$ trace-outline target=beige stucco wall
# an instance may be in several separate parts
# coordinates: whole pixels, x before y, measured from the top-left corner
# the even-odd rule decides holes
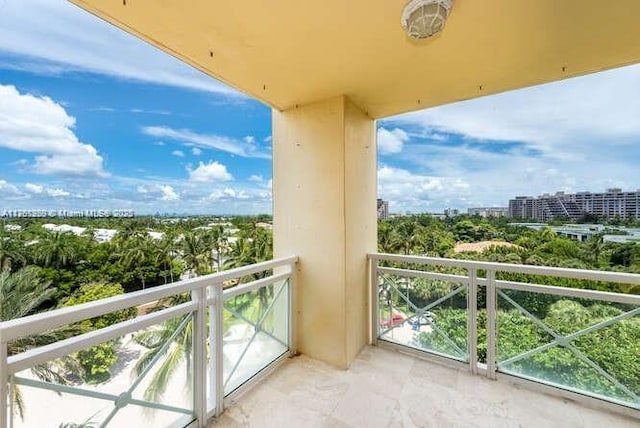
[[[375,122],[343,96],[295,108],[283,112],[273,111],[274,170],[273,181],[274,215],[274,256],[298,255],[300,259],[297,267],[296,326],[297,347],[299,351],[337,366],[346,368],[367,340],[368,316],[366,252],[375,250],[376,234],[376,179]]]

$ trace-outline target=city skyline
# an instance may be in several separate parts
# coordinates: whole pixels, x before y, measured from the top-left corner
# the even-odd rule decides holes
[[[0,209],[134,209],[138,213],[248,214],[271,213],[271,109],[63,1],[6,1],[0,11]],[[640,110],[640,66],[630,67],[388,118],[378,122],[378,197],[389,201],[389,212],[434,212],[452,208],[503,206],[515,195],[552,192],[603,191],[609,187],[640,188],[636,165],[640,156],[640,124],[636,119]]]

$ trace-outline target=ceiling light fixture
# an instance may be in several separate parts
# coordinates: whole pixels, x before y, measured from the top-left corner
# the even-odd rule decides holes
[[[415,39],[421,39],[430,37],[442,31],[444,27],[446,20],[453,6],[453,0],[411,0],[405,7],[402,16],[401,23],[408,36]]]

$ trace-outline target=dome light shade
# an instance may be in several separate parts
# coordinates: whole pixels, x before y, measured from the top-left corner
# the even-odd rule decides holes
[[[415,39],[421,39],[430,37],[442,31],[444,25],[453,5],[453,0],[411,0],[405,7],[402,16],[401,23],[408,36]]]

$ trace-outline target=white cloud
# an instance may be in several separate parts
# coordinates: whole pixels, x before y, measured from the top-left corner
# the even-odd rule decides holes
[[[249,195],[246,191],[242,190],[238,191],[232,188],[226,188],[222,190],[222,193],[225,197],[237,199],[249,199]]]
[[[168,202],[180,200],[180,195],[172,185],[151,182],[149,183],[135,186],[136,195],[127,196],[133,200],[156,201],[158,200]]]
[[[37,0],[0,2],[0,51],[12,53],[15,57],[1,64],[0,67],[49,74],[57,74],[76,71],[86,71],[134,80],[188,88],[236,96],[238,92],[200,72],[169,55],[161,52],[139,39],[97,18],[66,1]]]
[[[263,181],[263,177],[260,175],[252,175],[249,177],[249,181],[254,182],[261,182]]]
[[[114,176],[109,180],[84,180],[80,182],[71,178],[63,178],[47,181],[47,183],[9,183],[0,179],[0,203],[4,201],[7,209],[62,209],[81,210],[102,207],[113,209],[134,209],[137,214],[152,214],[158,212],[176,212],[188,214],[226,214],[230,213],[245,214],[270,213],[272,208],[271,191],[263,186],[266,182],[255,184],[244,182],[240,183],[222,182],[194,182],[187,179],[174,179],[163,177],[139,176]],[[41,193],[33,193],[41,189]]]
[[[33,163],[27,166],[34,172],[40,174],[53,174],[77,176],[104,176],[108,175],[103,168],[103,159],[92,145],[81,143],[73,131],[75,124],[75,118],[69,116],[62,106],[47,97],[39,97],[28,94],[22,94],[13,86],[0,85],[0,147],[24,152],[37,153]]]
[[[136,108],[132,108],[128,110],[130,113],[139,114],[148,114],[155,115],[168,116],[172,115],[172,112],[164,110],[151,110]]]
[[[392,182],[380,183],[380,193],[389,192],[389,199],[398,198],[394,209],[414,211],[489,205],[506,206],[509,200],[517,195],[537,195],[548,192],[602,191],[610,187],[634,190],[640,188],[640,178],[637,167],[640,156],[640,123],[637,119],[640,115],[640,66],[632,66],[598,74],[429,109],[384,120],[382,124],[385,128],[400,127],[410,136],[401,153],[393,157],[394,165],[417,174],[426,171],[429,177],[441,179],[456,177],[468,184],[467,188],[441,192],[432,191],[427,200],[390,192],[401,187],[403,177],[394,186]]]
[[[396,128],[390,131],[383,127],[379,127],[377,134],[377,143],[379,152],[384,155],[399,153],[403,150],[403,144],[409,140],[409,137],[405,131],[399,128]]]
[[[637,119],[640,109],[640,65],[627,67],[572,79],[429,109],[391,118],[390,123],[420,126],[430,132],[435,130],[459,134],[472,139],[514,142],[524,142],[537,149],[560,156],[565,156],[575,149],[581,151],[588,141],[590,146],[602,145],[606,143],[620,145],[635,143],[640,135],[640,123]]]
[[[175,150],[170,153],[174,156],[179,157],[185,157],[185,153],[181,150]]]
[[[198,156],[202,154],[202,150],[201,149],[197,147],[193,147],[191,150],[192,154],[196,156]]]
[[[206,164],[200,161],[197,167],[193,169],[188,168],[189,176],[190,180],[196,182],[223,182],[233,180],[232,175],[227,170],[226,166],[216,161],[211,161]]]
[[[263,141],[263,142],[268,143],[272,142],[272,136],[268,136],[264,138]]]
[[[30,192],[31,193],[37,194],[41,194],[44,190],[44,188],[43,186],[31,183],[26,183],[24,186],[26,190]]]
[[[252,158],[271,159],[271,154],[260,150],[256,145],[247,143],[246,141],[210,134],[199,134],[186,129],[174,129],[169,127],[159,126],[142,127],[142,132],[147,135],[160,138],[170,139],[181,142],[187,146],[194,147],[201,149],[214,149],[243,157]]]
[[[71,193],[62,189],[58,188],[54,188],[56,189],[46,189],[47,194],[52,197],[66,197],[71,195]]]
[[[117,110],[113,108],[105,106],[99,106],[97,107],[88,109],[90,110],[88,111],[101,112],[116,112]]]
[[[411,210],[432,210],[444,200],[462,198],[468,193],[469,185],[465,180],[457,177],[427,176],[413,173],[405,169],[383,166],[378,169],[378,192],[381,198],[391,201],[391,209],[398,209],[402,211]]]
[[[0,180],[0,196],[8,199],[12,199],[23,196],[22,192],[14,185],[10,183],[5,180]]]
[[[640,148],[630,155],[630,149],[609,151],[587,160],[580,157],[555,158],[544,154],[534,155],[520,148],[497,152],[487,151],[483,145],[457,146],[440,144],[412,143],[405,146],[404,152],[393,160],[406,166],[402,168],[384,167],[380,169],[379,184],[379,195],[390,200],[392,209],[398,211],[439,211],[449,207],[465,209],[474,206],[507,206],[508,200],[518,195],[537,195],[559,191],[573,192],[586,190],[599,191],[612,187],[634,190],[640,187],[637,171],[637,160],[640,155]],[[429,192],[420,192],[425,181],[431,188]],[[405,172],[389,171],[387,169],[400,169]],[[455,185],[455,180],[459,180],[464,185]],[[430,171],[427,175],[415,171]]]
[[[244,142],[248,144],[255,144],[255,137],[251,136],[245,136],[243,139]]]
[[[236,189],[227,187],[222,189],[215,189],[208,195],[208,200],[216,202],[237,200],[235,201],[246,201],[251,200],[263,202],[264,201],[271,201],[271,194],[268,192],[252,190]]]
[[[460,205],[465,205],[470,191],[470,184],[463,179],[455,176],[435,176],[413,173],[405,169],[383,166],[378,169],[378,196],[389,201],[389,208],[394,212],[436,212],[448,207],[456,207]]]
[[[159,187],[162,194],[161,199],[163,201],[176,201],[180,199],[180,196],[178,195],[173,187],[169,185],[163,185]]]
[[[71,193],[59,187],[50,188],[39,184],[30,183],[26,183],[24,186],[25,190],[34,196],[39,195],[45,196],[44,195],[55,198],[73,196]],[[80,197],[82,195],[75,195],[76,197]]]

